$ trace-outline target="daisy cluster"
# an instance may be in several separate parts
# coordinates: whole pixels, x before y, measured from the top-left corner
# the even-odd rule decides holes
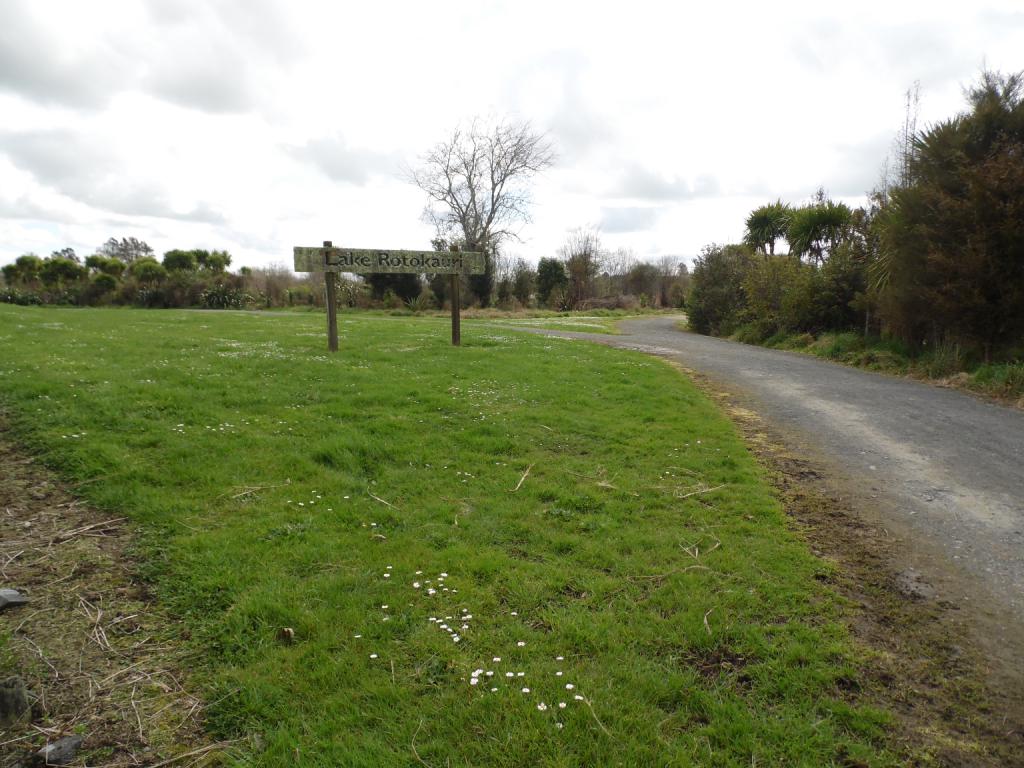
[[[560,668],[566,659],[561,655],[554,657],[556,669],[539,675],[525,669],[522,661],[515,662],[510,656],[521,658],[528,645],[527,640],[516,640],[514,649],[509,648],[509,657],[494,655],[471,671],[468,678],[463,678],[471,688],[482,696],[498,694],[504,690],[529,700],[538,713],[547,713],[555,719],[554,728],[563,729],[559,714],[574,703],[590,704],[566,676],[565,670]],[[470,607],[464,605],[429,615],[426,620],[430,626],[443,633],[456,645],[460,644],[472,630],[474,615]],[[429,601],[439,609],[446,604],[444,598],[458,595],[458,589],[450,584],[450,576],[446,571],[430,576],[417,569],[407,584],[420,599]],[[387,565],[379,577],[390,585],[398,585],[393,565]],[[379,605],[382,622],[390,621],[389,604]],[[370,661],[380,660],[380,654],[373,652],[368,654]],[[509,611],[509,617],[519,617],[518,611]],[[354,639],[362,639],[363,634],[354,634]],[[549,693],[542,696],[541,689]]]
[[[303,501],[286,500],[286,504],[294,504],[299,507],[305,508],[314,506],[319,502],[323,501],[323,495],[316,491],[311,491],[309,500]],[[333,511],[333,508],[327,506],[326,511]],[[347,500],[348,496],[345,497]]]

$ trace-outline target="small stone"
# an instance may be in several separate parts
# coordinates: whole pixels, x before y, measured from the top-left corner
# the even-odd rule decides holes
[[[919,573],[912,568],[910,568],[897,575],[895,579],[895,585],[897,590],[904,595],[913,599],[930,599],[935,597],[936,591],[933,586],[924,580]]]
[[[0,611],[10,607],[16,607],[28,603],[28,598],[18,591],[11,589],[0,589]]]
[[[34,754],[45,765],[65,765],[72,761],[84,740],[82,736],[75,735],[64,737],[52,743],[48,744]]]
[[[28,698],[27,689],[22,678],[14,676],[0,681],[0,728],[6,728],[23,719],[28,720],[30,716],[30,704]]]
[[[287,627],[282,627],[278,630],[277,637],[278,641],[284,644],[294,644],[296,635],[293,628]]]

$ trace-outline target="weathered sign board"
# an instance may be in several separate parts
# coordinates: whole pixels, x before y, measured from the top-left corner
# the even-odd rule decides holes
[[[481,274],[484,270],[483,254],[475,252],[451,252],[360,249],[325,247],[318,248],[294,247],[295,271],[310,272],[347,272],[359,274],[384,273]]]
[[[331,241],[324,241],[322,247],[293,247],[295,272],[325,272],[328,325],[328,349],[333,352],[338,350],[337,325],[337,273],[344,272],[359,274],[386,273],[427,273],[451,275],[452,344],[458,346],[461,342],[461,320],[460,275],[465,274],[482,274],[485,270],[484,254],[480,252],[462,252],[454,245],[449,252],[343,248],[334,248]]]

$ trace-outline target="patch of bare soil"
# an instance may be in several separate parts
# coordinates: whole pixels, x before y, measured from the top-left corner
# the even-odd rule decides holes
[[[184,670],[189,667],[180,629],[159,611],[139,579],[130,553],[134,535],[124,519],[89,508],[27,453],[16,448],[0,420],[0,588],[16,589],[29,599],[25,605],[0,609],[0,684],[13,676],[23,681],[31,709],[12,724],[0,723],[0,768],[41,764],[35,752],[68,737],[82,737],[68,765],[121,766],[210,765],[222,759],[227,744],[212,744],[203,732],[203,704],[187,687]],[[22,684],[9,681],[8,691]]]
[[[970,608],[934,598],[932,590],[906,565],[904,541],[883,525],[867,499],[846,488],[833,470],[794,446],[788,436],[766,425],[735,393],[724,392],[700,374],[685,370],[732,418],[776,486],[792,523],[818,556],[834,564],[833,585],[849,604],[847,624],[864,657],[858,682],[844,692],[851,700],[878,706],[896,714],[896,727],[893,744],[911,766],[1024,766],[1024,671],[994,658],[993,645],[1002,641],[979,634]]]

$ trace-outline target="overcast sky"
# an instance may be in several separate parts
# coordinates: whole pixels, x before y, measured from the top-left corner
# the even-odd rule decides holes
[[[143,238],[159,253],[175,247],[227,248],[240,266],[290,262],[292,245],[317,245],[325,238],[352,247],[427,248],[433,230],[420,218],[425,199],[400,172],[472,115],[525,119],[551,135],[560,160],[534,184],[533,218],[507,250],[534,260],[553,253],[569,228],[599,225],[606,246],[632,248],[641,258],[696,254],[706,243],[737,241],[749,209],[777,197],[799,203],[819,188],[855,204],[875,182],[903,116],[903,94],[916,79],[921,83],[921,125],[942,119],[963,108],[962,90],[984,66],[1003,71],[1024,70],[1024,1],[955,2],[658,2],[437,2],[328,3],[299,0],[0,1],[0,264],[31,250],[43,256],[66,245],[87,256],[110,236]]]

